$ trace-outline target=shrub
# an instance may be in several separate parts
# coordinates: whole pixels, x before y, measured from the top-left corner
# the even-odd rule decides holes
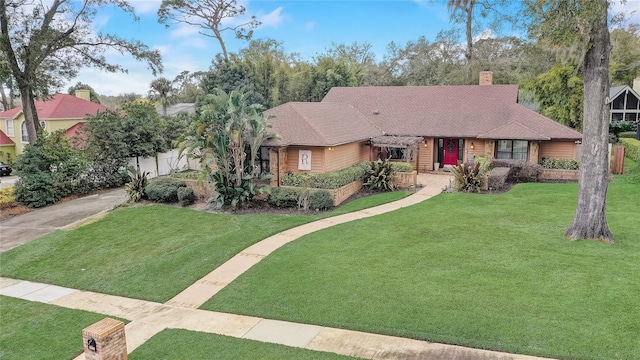
[[[148,182],[147,178],[149,173],[147,172],[138,173],[134,171],[130,171],[130,182],[125,185],[125,189],[127,193],[128,197],[128,201],[132,203],[137,202],[141,200],[145,197],[145,187],[147,186]]]
[[[341,170],[318,174],[300,173],[289,172],[281,179],[281,184],[285,186],[305,187],[323,189],[336,189],[363,178],[367,170],[367,165],[361,163]]]
[[[363,178],[363,186],[373,190],[390,191],[394,190],[393,177],[395,171],[388,160],[381,161],[370,162],[370,168]]]
[[[623,132],[619,134],[619,138],[627,138],[636,139],[637,137],[637,132],[635,131],[630,131],[628,132]]]
[[[291,188],[280,187],[272,189],[267,201],[271,205],[280,208],[287,208],[294,207],[298,206],[298,200],[301,193],[303,189],[297,188]]]
[[[62,198],[71,194],[78,193],[82,194],[90,191],[92,187],[87,178],[87,162],[80,152],[71,147],[62,130],[49,134],[41,131],[36,142],[27,146],[22,154],[17,159],[15,168],[20,175],[20,180],[16,183],[14,192],[17,201],[30,207],[40,207],[57,202]]]
[[[575,160],[571,159],[549,158],[542,158],[541,164],[540,164],[543,168],[550,169],[579,170],[579,162]]]
[[[251,175],[245,175],[242,179],[240,185],[235,185],[235,181],[226,181],[228,180],[224,172],[218,171],[211,175],[212,181],[214,182],[217,195],[208,201],[216,205],[214,206],[219,209],[225,206],[229,206],[234,210],[239,206],[246,206],[256,195],[268,192],[269,187],[265,185],[263,186],[258,186],[254,183]]]
[[[323,210],[331,208],[334,206],[333,199],[331,195],[328,191],[324,190],[320,190],[312,193],[309,198],[309,208],[312,209]]]
[[[195,194],[192,188],[188,187],[182,187],[178,188],[177,193],[178,200],[181,206],[187,206],[192,204],[195,202],[196,198]]]
[[[499,159],[493,159],[491,163],[491,168],[502,167],[506,167],[510,168],[510,172],[507,181],[524,182],[537,182],[538,178],[542,171],[542,167],[540,165],[531,163],[521,160]]]
[[[2,189],[0,191],[0,208],[2,208],[7,205],[9,205],[15,202],[14,190],[13,186],[8,188]]]
[[[391,166],[394,172],[410,172],[414,171],[413,167],[410,163],[404,162],[390,162]]]
[[[499,190],[503,188],[508,176],[511,169],[504,167],[498,167],[490,170],[488,174],[488,186],[489,190]]]
[[[492,159],[486,156],[476,156],[473,161],[478,163],[479,165],[479,174],[482,175],[488,174],[490,170],[491,166],[491,161]]]
[[[627,157],[631,159],[636,161],[640,161],[640,140],[624,138],[623,138],[621,139],[620,140],[621,144],[625,147],[625,157]]]
[[[154,202],[169,203],[174,203],[178,201],[178,197],[177,192],[179,188],[187,186],[183,181],[166,177],[152,179],[144,189],[144,191],[146,198]]]
[[[635,122],[627,121],[614,121],[609,124],[609,133],[612,134],[616,135],[622,132],[636,131],[636,126]]]
[[[456,190],[464,192],[480,192],[482,187],[482,180],[480,174],[480,167],[479,163],[475,162],[468,162],[452,167],[451,172],[454,176],[455,182],[455,186]]]

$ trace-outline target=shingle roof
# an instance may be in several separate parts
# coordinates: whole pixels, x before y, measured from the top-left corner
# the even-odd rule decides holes
[[[264,145],[275,146],[301,145],[310,146],[333,146],[358,141],[362,141],[384,133],[367,121],[365,117],[348,104],[342,103],[320,103],[290,102],[265,111],[265,116],[275,132],[279,134],[280,138],[267,140]]]
[[[99,112],[103,112],[109,109],[106,106],[91,102],[71,95],[63,94],[55,94],[52,98],[45,101],[35,101],[36,109],[39,120],[74,119],[82,119],[89,115],[95,115]],[[0,118],[8,119],[17,117],[22,111],[22,107],[21,106],[0,113]]]
[[[11,139],[1,130],[0,131],[0,146],[16,145],[15,144],[15,142]]]
[[[517,85],[473,85],[469,86],[424,86],[332,88],[321,103],[349,103],[372,123],[388,134],[401,135],[443,137],[449,136],[462,137],[487,137],[491,134],[498,136],[493,138],[541,140],[554,139],[568,139],[577,140],[582,138],[581,134],[574,130],[532,111],[517,103],[518,89]]]

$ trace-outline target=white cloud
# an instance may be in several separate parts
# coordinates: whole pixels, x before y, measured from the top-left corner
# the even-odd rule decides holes
[[[484,30],[474,37],[473,36],[473,41],[475,42],[480,40],[491,39],[496,37],[494,31],[490,29],[486,29]]]
[[[261,14],[257,15],[257,19],[261,22],[261,26],[268,27],[277,27],[284,21],[284,17],[282,14],[283,7],[278,7],[270,13],[263,15]]]
[[[640,1],[636,0],[632,0],[624,1],[618,0],[616,1],[612,1],[611,9],[610,13],[613,14],[624,13],[628,18],[629,23],[640,23]]]
[[[171,31],[169,37],[172,39],[191,37],[195,35],[199,35],[199,27],[192,25],[183,24],[179,24],[175,29]]]
[[[156,12],[159,8],[163,0],[130,0],[130,4],[134,7],[136,14],[140,15],[141,14],[146,14]]]

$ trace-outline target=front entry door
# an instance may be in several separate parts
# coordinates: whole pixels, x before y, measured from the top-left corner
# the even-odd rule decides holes
[[[446,165],[454,165],[454,166],[458,165],[458,154],[459,148],[458,143],[459,139],[449,138],[444,138],[444,150],[443,148],[444,155],[443,164]]]

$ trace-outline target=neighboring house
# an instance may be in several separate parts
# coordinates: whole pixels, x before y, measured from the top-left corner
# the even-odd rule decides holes
[[[13,140],[6,135],[4,131],[0,130],[0,161],[11,163],[14,161],[16,156],[15,151],[15,144]]]
[[[610,88],[609,103],[611,111],[610,114],[610,121],[613,122],[617,121],[638,122],[640,115],[640,78],[634,79],[634,87],[632,88],[626,85],[613,87]]]
[[[281,137],[265,141],[261,154],[262,169],[275,175],[275,184],[287,172],[307,171],[313,174],[342,169],[360,162],[389,157],[408,162],[420,173],[434,170],[434,165],[443,166],[455,165],[481,155],[496,158],[525,160],[536,164],[544,157],[578,159],[578,144],[583,137],[580,133],[526,108],[518,103],[518,87],[514,85],[492,85],[492,72],[482,72],[480,85],[462,86],[345,87],[332,88],[320,103],[290,102],[264,112],[272,129]]]
[[[89,101],[89,90],[77,90],[75,96],[63,94],[56,94],[51,98],[45,101],[36,101],[36,110],[42,127],[48,132],[53,132],[59,130],[66,130],[68,136],[75,134],[85,121],[85,118],[89,115],[95,115],[101,112],[108,110],[105,106]],[[28,137],[22,107],[17,107],[0,113],[0,131],[4,132],[9,139],[13,142],[13,148],[10,153],[14,157],[22,153],[24,146],[28,144]],[[3,144],[1,152],[5,152]]]

